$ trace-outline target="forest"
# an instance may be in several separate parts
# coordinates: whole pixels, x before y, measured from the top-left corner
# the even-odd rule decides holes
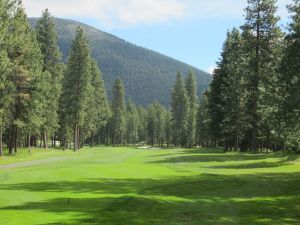
[[[221,55],[209,89],[201,96],[197,96],[197,82],[192,70],[183,78],[179,70],[170,94],[172,102],[167,109],[156,100],[146,108],[136,104],[131,100],[125,101],[125,92],[122,79],[118,78],[113,85],[111,102],[107,97],[101,70],[91,55],[91,50],[84,30],[78,26],[66,63],[63,63],[62,54],[59,50],[54,18],[46,8],[33,30],[29,23],[22,2],[2,0],[0,7],[0,67],[1,81],[0,106],[0,152],[2,156],[5,143],[10,154],[16,153],[19,147],[60,147],[64,149],[71,148],[75,151],[87,145],[144,145],[176,147],[224,147],[225,151],[278,151],[283,150],[296,151],[300,149],[300,42],[300,6],[298,0],[288,6],[291,20],[285,33],[278,24],[276,1],[249,0],[245,13],[245,22],[239,27],[228,31]]]

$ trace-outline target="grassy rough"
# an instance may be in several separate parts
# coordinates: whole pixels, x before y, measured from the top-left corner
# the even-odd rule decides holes
[[[167,224],[242,225],[266,225],[300,224],[300,158],[293,156],[285,156],[278,154],[243,154],[229,153],[225,154],[217,150],[188,150],[184,149],[170,150],[143,150],[131,148],[122,148],[101,147],[92,149],[86,148],[79,152],[63,152],[56,150],[34,150],[29,154],[25,149],[17,155],[0,159],[0,165],[36,160],[41,160],[31,165],[26,164],[22,167],[0,168],[0,224],[10,225],[51,224],[120,224],[124,225],[145,224]]]

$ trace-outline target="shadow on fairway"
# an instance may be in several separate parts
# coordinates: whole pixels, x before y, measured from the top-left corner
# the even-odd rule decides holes
[[[215,154],[197,153],[199,154],[191,155],[187,155],[171,157],[162,160],[152,161],[148,163],[184,163],[205,162],[216,162],[237,161],[243,161],[247,160],[251,161],[267,159],[274,158],[281,158],[281,156],[277,155],[266,155],[260,154],[256,155],[248,154],[224,154],[226,153],[219,154]]]
[[[56,213],[76,213],[74,221],[58,221],[54,224],[120,224],[124,225],[145,224],[201,224],[205,225],[242,224],[299,224],[300,216],[300,177],[298,173],[284,174],[242,175],[216,175],[204,174],[199,176],[163,179],[135,179],[97,180],[93,179],[74,182],[63,181],[57,182],[23,183],[12,185],[0,185],[0,190],[21,190],[33,192],[64,192],[73,194],[71,198],[67,195],[63,198],[56,198],[40,202],[29,202],[23,205],[19,205],[2,208],[0,210],[14,210],[18,211],[35,210]],[[75,195],[85,193],[93,197],[87,198],[80,198]]]

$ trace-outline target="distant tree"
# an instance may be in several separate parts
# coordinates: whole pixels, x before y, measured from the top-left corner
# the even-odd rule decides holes
[[[113,97],[111,109],[112,109],[112,119],[111,117],[112,123],[112,141],[113,145],[117,145],[122,144],[124,136],[124,134],[126,123],[126,112],[125,97],[125,93],[123,84],[120,78],[118,78],[115,82],[113,89]]]
[[[141,142],[145,142],[147,138],[147,110],[141,106],[137,106],[137,110],[139,119],[138,130],[138,141]]]
[[[196,79],[194,74],[193,71],[190,71],[186,80],[186,82],[185,87],[187,92],[189,104],[188,112],[187,125],[187,146],[189,147],[193,147],[195,143],[196,125],[197,105],[197,92]]]
[[[130,99],[129,101],[126,108],[126,140],[127,144],[134,144],[138,141],[138,137],[139,119],[139,115],[135,105],[134,104]]]
[[[182,75],[178,72],[177,77],[177,78],[173,87],[172,90],[171,112],[172,116],[172,132],[173,142],[175,146],[185,146],[187,143],[186,134],[187,136],[187,127],[188,113],[189,103],[187,94],[183,80]]]
[[[36,27],[37,41],[39,42],[41,50],[43,57],[43,71],[50,73],[51,77],[48,84],[48,90],[45,97],[46,97],[47,104],[44,110],[44,116],[45,120],[42,126],[42,137],[44,149],[48,147],[48,136],[52,136],[59,127],[58,110],[58,101],[61,94],[62,84],[62,77],[63,71],[62,56],[58,46],[58,39],[56,31],[55,22],[48,9],[46,9],[42,14],[41,18],[38,21]]]
[[[203,95],[199,102],[197,112],[197,122],[196,135],[197,145],[199,145],[203,147],[211,145],[211,131],[210,129],[211,119],[208,108],[208,91],[206,91]]]

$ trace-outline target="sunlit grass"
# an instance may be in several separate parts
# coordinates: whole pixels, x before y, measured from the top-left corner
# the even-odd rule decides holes
[[[219,150],[187,150],[183,149],[163,150],[145,150],[123,147],[118,148],[108,147],[86,148],[78,152],[55,150],[33,150],[29,154],[25,148],[15,156],[5,157],[0,163],[4,165],[33,160],[34,164],[25,164],[21,167],[0,168],[0,224],[103,224],[202,224],[206,225],[257,224],[299,224],[300,218],[300,161],[298,157],[293,155],[273,154],[247,154],[229,153],[225,154]]]

